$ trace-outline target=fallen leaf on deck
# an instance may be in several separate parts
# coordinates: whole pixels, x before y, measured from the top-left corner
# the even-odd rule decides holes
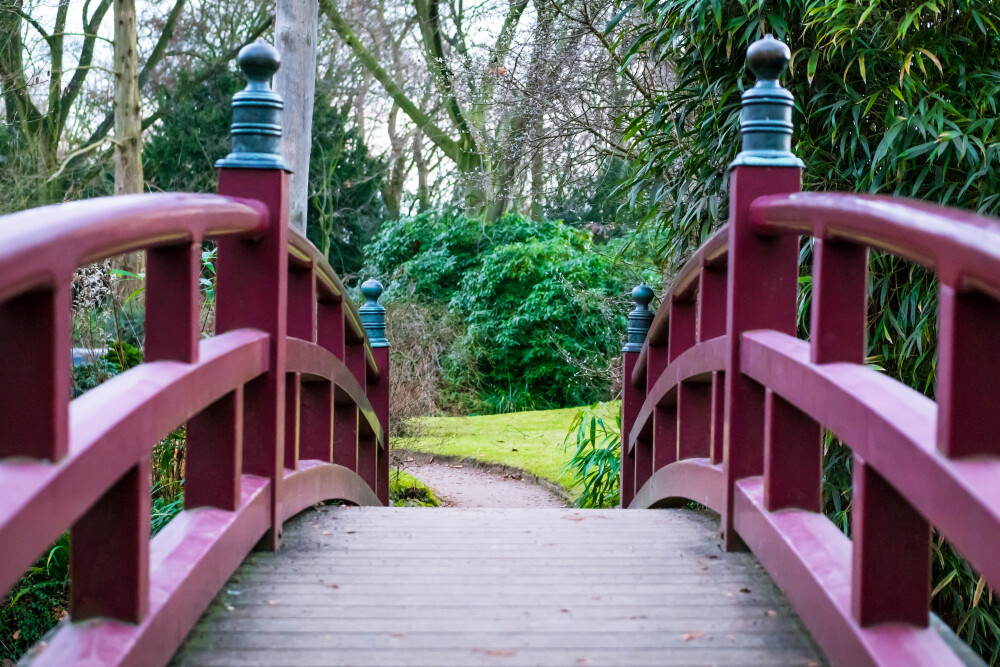
[[[507,657],[515,655],[515,651],[511,650],[485,649],[474,649],[475,652],[482,653],[486,655],[495,656]]]
[[[698,631],[690,632],[682,635],[682,639],[685,641],[689,641],[702,638],[704,636],[704,632]]]

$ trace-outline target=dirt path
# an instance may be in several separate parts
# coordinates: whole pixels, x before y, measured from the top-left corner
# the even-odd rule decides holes
[[[518,474],[496,472],[461,464],[408,462],[404,469],[432,488],[446,507],[475,508],[551,508],[566,507],[565,500],[544,487],[521,478]]]

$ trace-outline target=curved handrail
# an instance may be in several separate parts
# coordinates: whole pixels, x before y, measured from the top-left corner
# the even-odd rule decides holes
[[[902,257],[936,271],[942,281],[957,288],[981,290],[1000,300],[1000,221],[957,209],[896,197],[842,193],[795,193],[760,197],[750,206],[749,220],[753,228],[761,234],[790,233],[809,235],[819,239],[855,242]]]
[[[0,551],[0,590],[6,591],[43,550],[74,524],[121,476],[150,452],[150,444],[161,440],[177,427],[225,395],[268,370],[267,348],[270,336],[260,332],[242,329],[202,341],[199,361],[193,364],[163,361],[143,364],[107,381],[71,403],[71,435],[68,455],[53,464],[13,458],[0,460],[0,542],[6,546]]]
[[[345,363],[320,345],[297,338],[288,338],[286,344],[286,361],[288,373],[297,373],[319,379],[331,381],[346,394],[353,403],[357,405],[365,423],[383,448],[385,447],[385,435],[369,399],[355,377]]]
[[[1000,489],[1000,459],[949,460],[936,450],[937,409],[934,401],[888,377],[864,366],[849,363],[817,364],[810,362],[808,343],[775,331],[745,333],[742,339],[742,372],[776,393],[827,428],[884,477],[972,563],[993,587],[1000,587]]]
[[[684,352],[664,369],[663,373],[656,379],[653,387],[649,390],[628,437],[628,452],[632,451],[641,433],[651,426],[650,420],[657,406],[662,404],[669,394],[676,391],[681,382],[710,377],[711,373],[724,369],[728,340],[724,335],[698,344]]]
[[[349,325],[349,331],[355,341],[363,341],[365,345],[365,361],[373,379],[378,379],[380,372],[371,350],[366,331],[362,326],[359,313],[350,298],[345,298],[346,290],[340,278],[331,266],[326,258],[307,237],[295,229],[289,229],[289,258],[291,264],[312,269],[317,278],[317,289],[323,293],[316,295],[321,299],[329,299],[343,304],[344,322]]]
[[[0,229],[0,300],[35,288],[69,281],[78,267],[126,252],[165,245],[231,235],[255,236],[261,233],[267,224],[267,211],[259,202],[217,195],[167,193],[107,197],[42,207],[4,216]]]
[[[706,267],[719,267],[725,265],[729,246],[728,224],[718,230],[695,251],[674,277],[661,303],[668,304],[675,300],[691,299],[698,285],[699,272]],[[639,386],[644,382],[648,357],[649,345],[666,344],[669,331],[670,308],[660,307],[656,313],[631,378],[633,386]]]

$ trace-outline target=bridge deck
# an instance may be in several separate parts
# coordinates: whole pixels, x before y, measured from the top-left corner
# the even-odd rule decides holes
[[[239,569],[192,632],[174,660],[175,665],[417,665],[750,664],[820,665],[824,660],[777,589],[750,554],[726,554],[720,549],[716,522],[700,513],[683,510],[636,511],[325,508],[305,513],[286,524],[284,543],[278,554],[254,553]]]

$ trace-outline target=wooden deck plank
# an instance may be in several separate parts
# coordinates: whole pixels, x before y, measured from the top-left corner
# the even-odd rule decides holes
[[[286,524],[284,544],[278,554],[254,553],[239,569],[192,632],[174,660],[174,665],[529,665],[642,664],[821,665],[824,660],[778,591],[750,554],[723,554],[717,536],[718,526],[708,515],[682,510],[620,512],[542,509],[504,510],[323,508],[305,513]]]

